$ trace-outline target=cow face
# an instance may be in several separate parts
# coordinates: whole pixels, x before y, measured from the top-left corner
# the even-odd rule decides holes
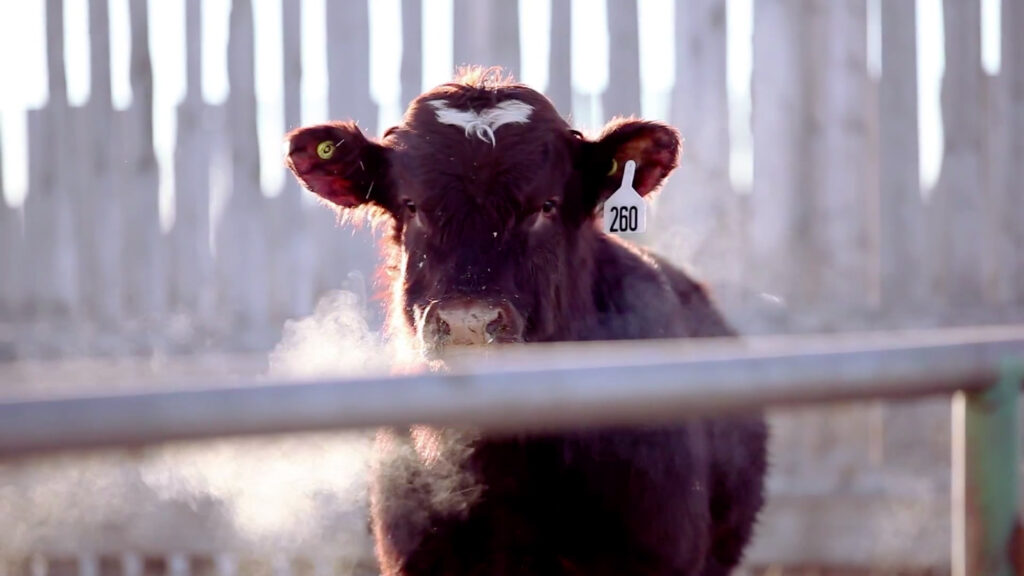
[[[394,297],[399,319],[429,350],[451,345],[568,339],[573,314],[586,314],[592,299],[589,280],[596,272],[595,246],[601,233],[595,222],[599,206],[621,183],[623,167],[629,159],[637,163],[634,187],[643,196],[656,189],[677,163],[679,140],[676,130],[661,123],[618,119],[592,140],[571,129],[545,97],[527,87],[480,77],[444,85],[420,96],[410,106],[401,125],[389,129],[382,140],[370,142],[353,123],[332,123],[297,129],[287,136],[287,165],[305,187],[338,207],[355,209],[392,223],[392,241],[400,257]]]

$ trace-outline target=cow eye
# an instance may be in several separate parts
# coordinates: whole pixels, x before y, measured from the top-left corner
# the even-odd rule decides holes
[[[404,204],[409,214],[414,215],[417,213],[417,208],[415,204],[410,200],[404,200]]]
[[[557,206],[556,200],[547,200],[542,206],[542,212],[545,214],[550,214],[554,211]]]

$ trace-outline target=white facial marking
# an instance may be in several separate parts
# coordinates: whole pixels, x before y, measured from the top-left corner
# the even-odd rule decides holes
[[[443,100],[436,100],[429,103],[436,109],[436,117],[439,122],[464,128],[467,137],[475,136],[486,142],[496,145],[494,130],[506,124],[522,124],[527,123],[534,107],[518,100],[508,100],[478,113],[471,110],[460,110],[449,107],[447,102]]]

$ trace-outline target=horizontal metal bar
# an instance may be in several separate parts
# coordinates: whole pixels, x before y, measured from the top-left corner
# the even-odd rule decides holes
[[[997,379],[1003,360],[1024,357],[1024,326],[833,336],[759,338],[740,341],[700,341],[694,340],[536,345],[504,348],[453,360],[449,371],[402,376],[304,381],[264,381],[245,386],[172,388],[144,393],[0,400],[0,454],[59,449],[132,445],[208,437],[362,428],[420,423],[475,426],[494,431],[519,431],[582,426],[662,423],[683,418],[804,404],[877,398],[907,398],[982,388]]]

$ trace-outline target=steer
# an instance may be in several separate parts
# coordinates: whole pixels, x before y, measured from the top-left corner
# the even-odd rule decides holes
[[[287,135],[287,165],[306,188],[347,213],[388,227],[384,242],[392,257],[385,269],[391,280],[389,332],[434,357],[443,358],[446,347],[503,343],[734,336],[702,285],[661,258],[601,231],[599,208],[621,184],[628,160],[635,163],[634,189],[643,197],[658,189],[677,164],[681,142],[675,129],[660,122],[615,119],[593,140],[572,129],[542,94],[488,71],[473,69],[413,100],[402,121],[377,140],[368,139],[353,122],[336,122],[299,128]],[[727,574],[740,563],[763,502],[767,431],[762,415],[693,420],[678,424],[499,435],[424,426],[378,432],[371,486],[371,522],[379,565],[385,576],[640,575]]]

